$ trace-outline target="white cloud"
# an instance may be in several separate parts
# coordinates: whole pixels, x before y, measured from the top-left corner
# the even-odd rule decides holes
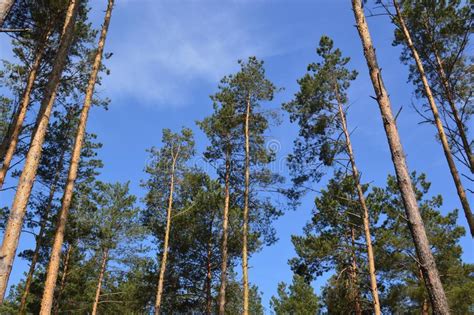
[[[191,98],[192,89],[195,84],[203,82],[216,84],[221,77],[237,69],[236,60],[253,55],[263,58],[275,52],[274,46],[279,36],[272,37],[264,30],[265,26],[250,13],[255,6],[250,3],[228,2],[224,5],[219,2],[203,1],[128,1],[119,3],[115,10],[106,50],[114,52],[114,56],[106,63],[113,73],[103,81],[106,94],[112,95],[114,99],[121,97],[130,97],[139,102],[161,107],[182,105]]]

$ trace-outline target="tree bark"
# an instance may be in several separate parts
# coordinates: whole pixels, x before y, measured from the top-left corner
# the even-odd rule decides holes
[[[96,315],[99,302],[102,284],[106,269],[108,257],[109,255],[109,251],[106,247],[106,249],[104,249],[103,254],[100,271],[96,290],[95,298],[92,311],[92,315]]]
[[[22,173],[19,182],[5,231],[2,245],[0,251],[0,302],[2,304],[16,251],[23,223],[24,216],[41,156],[42,148],[52,109],[56,95],[56,91],[66,60],[69,48],[72,42],[74,35],[74,26],[75,18],[79,4],[79,0],[71,0],[66,14],[65,21],[61,37],[61,41],[49,80],[45,90],[44,98],[41,104],[39,122],[37,131],[34,135],[27,155]]]
[[[172,169],[170,183],[170,191],[168,203],[167,216],[167,220],[164,239],[162,260],[161,261],[159,277],[155,305],[155,315],[159,315],[160,311],[163,291],[164,278],[166,269],[169,243],[169,237],[171,226],[171,218],[173,203],[174,184],[174,180],[176,161],[178,156],[177,155],[173,157]]]
[[[250,95],[247,100],[246,112],[245,119],[245,182],[244,199],[243,222],[242,268],[243,280],[243,315],[248,315],[249,307],[249,294],[248,271],[248,251],[247,247],[248,239],[248,223],[249,203],[250,169],[250,145],[249,122],[250,118],[251,108]]]
[[[0,189],[2,188],[12,160],[16,150],[23,125],[30,102],[31,94],[44,54],[47,45],[47,41],[52,29],[48,29],[40,40],[28,77],[26,86],[24,90],[21,103],[16,113],[12,122],[11,128],[0,146],[0,158],[3,162],[0,171]]]
[[[397,0],[392,0],[396,10],[397,18],[399,22],[399,26],[411,51],[421,78],[425,92],[426,97],[428,100],[433,116],[434,120],[447,162],[460,200],[465,214],[472,237],[474,237],[474,219],[461,179],[454,161],[452,153],[444,129],[435,100],[426,76],[422,62],[416,49],[412,41],[411,36],[404,20]]]
[[[6,18],[8,15],[11,9],[11,8],[15,2],[14,0],[0,0],[0,27],[2,27]]]
[[[351,253],[351,278],[354,288],[353,295],[354,293],[354,307],[355,315],[362,315],[362,308],[361,306],[359,286],[358,275],[357,261],[354,249],[355,247],[355,235],[354,228],[352,227],[350,228],[351,234],[351,246],[352,244]]]
[[[368,27],[361,4],[361,0],[352,0],[352,5],[359,35],[361,40],[371,79],[379,106],[397,177],[397,179],[405,209],[409,228],[412,236],[424,277],[427,289],[433,308],[434,314],[449,314],[449,308],[443,287],[438,272],[434,258],[432,253],[418,206],[411,179],[406,162],[396,123],[392,110],[389,97],[384,86]]]
[[[221,282],[219,292],[219,315],[225,315],[226,294],[227,274],[228,247],[228,219],[229,215],[230,195],[230,183],[231,161],[231,155],[229,147],[226,152],[225,173],[225,190],[224,209],[223,213],[222,234],[222,254],[221,277]]]
[[[87,120],[93,97],[94,89],[101,64],[102,56],[113,7],[114,0],[109,0],[105,16],[93,65],[86,92],[84,103],[82,108],[78,127],[74,145],[71,157],[69,172],[62,200],[62,204],[58,219],[56,231],[49,264],[41,306],[40,314],[50,314],[53,303],[54,291],[58,274],[61,250],[62,247],[69,209],[71,204],[75,181],[77,177],[78,170],[81,154],[82,145],[85,137]]]
[[[43,245],[43,240],[45,232],[46,224],[48,220],[57,186],[63,166],[63,162],[65,153],[65,150],[62,150],[60,158],[53,181],[51,185],[46,207],[40,221],[40,229],[36,239],[36,243],[34,252],[27,276],[25,284],[25,288],[21,300],[20,309],[19,313],[24,314],[26,309],[27,301],[33,277],[41,248]]]
[[[63,270],[61,278],[60,285],[55,303],[55,308],[54,306],[53,314],[59,314],[59,310],[61,303],[62,294],[64,290],[66,282],[67,274],[68,274],[70,257],[73,250],[73,245],[69,245],[67,248],[66,255],[64,258],[63,263]]]
[[[372,294],[374,310],[375,315],[380,315],[381,313],[377,284],[374,256],[371,237],[370,228],[369,212],[366,203],[364,194],[360,182],[360,176],[356,164],[350,137],[347,125],[346,117],[339,95],[337,83],[335,87],[335,92],[338,104],[338,110],[344,135],[345,135],[346,148],[350,161],[352,169],[352,174],[358,195],[360,205],[363,211],[363,219],[364,233],[366,241],[366,245],[368,260],[371,294]]]

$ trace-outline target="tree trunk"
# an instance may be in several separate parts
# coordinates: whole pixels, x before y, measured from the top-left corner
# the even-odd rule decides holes
[[[429,302],[427,298],[424,298],[424,299],[422,303],[422,307],[421,314],[424,315],[430,315],[429,310]]]
[[[155,315],[159,315],[161,306],[162,296],[163,291],[164,277],[166,268],[168,252],[169,242],[169,237],[171,225],[171,218],[173,203],[174,183],[175,165],[177,157],[176,155],[173,159],[172,169],[170,183],[170,191],[168,203],[166,228],[165,232],[163,248],[163,253],[160,268],[159,279],[157,289],[156,299],[155,304]]]
[[[103,50],[113,8],[114,0],[109,0],[99,40],[98,46],[93,65],[86,92],[84,103],[82,108],[78,127],[70,163],[70,167],[62,201],[62,205],[58,219],[56,232],[50,258],[42,301],[40,314],[49,314],[52,307],[55,287],[58,274],[61,250],[63,242],[67,219],[68,214],[73,194],[75,181],[77,176],[80,159],[82,146],[85,137],[87,120],[93,97],[94,89],[101,64]]]
[[[79,0],[71,0],[66,15],[65,22],[61,37],[61,41],[49,80],[44,93],[44,98],[41,104],[39,122],[37,131],[34,135],[27,155],[22,173],[19,182],[5,231],[2,245],[0,251],[0,302],[2,304],[16,251],[23,223],[24,217],[41,156],[42,148],[52,109],[56,95],[56,91],[66,60],[69,48],[72,42],[75,18],[79,4]]]
[[[30,289],[37,261],[39,257],[39,253],[43,244],[43,240],[46,226],[52,206],[53,201],[59,179],[63,166],[63,161],[65,153],[65,150],[62,150],[55,176],[51,185],[46,207],[40,221],[40,229],[36,239],[36,243],[34,252],[30,266],[27,276],[25,284],[25,288],[21,300],[20,309],[19,313],[24,314],[26,309],[27,299]]]
[[[354,229],[355,228],[351,227],[351,242],[352,246],[351,251],[352,262],[351,271],[351,278],[354,288],[353,295],[354,293],[354,307],[355,315],[362,315],[362,309],[360,299],[359,283],[358,278],[358,274],[357,261],[354,249],[355,247],[355,234]]]
[[[231,158],[230,149],[228,149],[226,153],[225,172],[225,193],[222,229],[222,254],[221,277],[221,282],[219,292],[219,315],[225,315],[226,294],[227,272],[228,248],[228,219],[229,215],[230,195],[230,186]]]
[[[247,247],[248,229],[249,198],[250,172],[250,144],[249,123],[251,110],[250,95],[247,100],[247,103],[245,119],[245,182],[244,199],[243,222],[243,236],[242,259],[243,288],[243,315],[248,315],[249,307],[249,294],[248,271],[248,251]]]
[[[53,314],[59,314],[59,310],[61,303],[62,294],[64,290],[66,282],[67,275],[69,267],[69,262],[71,254],[73,249],[73,245],[69,245],[66,252],[66,256],[64,257],[63,266],[63,270],[61,278],[60,285],[55,303]]]
[[[449,310],[447,300],[445,294],[432,253],[418,206],[411,179],[406,162],[394,116],[392,110],[389,97],[385,89],[376,57],[365,16],[361,4],[361,0],[352,0],[352,5],[357,26],[369,70],[370,77],[372,82],[381,113],[383,123],[387,137],[398,182],[406,213],[407,219],[419,260],[421,264],[426,285],[435,314],[449,314]]]
[[[469,166],[471,173],[474,173],[474,156],[471,149],[469,141],[466,134],[465,127],[460,117],[458,110],[456,106],[451,88],[446,74],[444,70],[442,61],[435,47],[434,49],[434,53],[436,60],[436,64],[438,69],[438,73],[440,77],[448,103],[450,107],[452,114],[454,120],[460,137],[461,138],[462,146],[466,154],[468,161]]]
[[[3,162],[0,172],[0,189],[2,188],[8,171],[19,141],[19,138],[30,102],[31,93],[42,61],[47,44],[47,41],[51,32],[50,28],[40,40],[27,80],[27,84],[23,93],[22,100],[12,122],[11,127],[7,135],[2,142],[0,149],[0,158]]]
[[[92,315],[96,315],[97,313],[97,308],[99,303],[101,290],[103,279],[105,274],[106,268],[109,252],[108,248],[104,249],[103,254],[101,265],[96,291],[95,298],[92,311]]]
[[[408,46],[410,49],[415,60],[424,88],[426,97],[430,105],[431,110],[433,114],[434,120],[447,162],[460,200],[467,220],[472,237],[474,237],[474,218],[463,187],[460,176],[456,167],[448,141],[444,129],[435,100],[428,82],[421,59],[412,41],[410,34],[402,16],[399,5],[397,0],[392,0],[395,7],[398,20]]]
[[[349,157],[352,169],[352,174],[357,191],[360,205],[363,211],[363,223],[366,242],[370,280],[370,285],[375,315],[381,315],[379,296],[378,293],[376,276],[374,255],[373,250],[370,229],[369,212],[366,204],[365,197],[360,182],[360,176],[356,164],[350,137],[347,125],[345,112],[344,112],[339,95],[337,83],[335,89],[335,91],[338,104],[338,109],[343,131],[345,136],[346,146],[347,153]]]
[[[6,18],[8,15],[11,9],[11,8],[15,2],[14,0],[0,0],[0,27],[2,27]]]

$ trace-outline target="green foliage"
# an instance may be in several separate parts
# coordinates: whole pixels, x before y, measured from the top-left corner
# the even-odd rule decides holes
[[[312,63],[307,67],[307,73],[297,81],[300,87],[293,100],[282,106],[290,115],[290,121],[299,123],[299,137],[295,140],[293,153],[288,156],[288,163],[294,184],[296,189],[290,193],[290,197],[297,198],[303,192],[299,191],[309,179],[319,181],[323,173],[322,167],[327,166],[337,166],[338,155],[345,151],[345,143],[341,137],[342,130],[340,118],[338,111],[338,102],[345,106],[347,102],[347,96],[346,92],[350,85],[351,81],[356,79],[357,71],[346,69],[351,58],[343,57],[340,49],[334,49],[333,41],[328,36],[322,36],[316,51],[322,62]]]
[[[277,290],[278,296],[273,296],[271,300],[271,306],[277,315],[304,315],[317,314],[319,308],[318,303],[318,298],[310,284],[306,283],[303,277],[295,274],[293,277],[293,282],[288,289],[286,284],[282,282],[278,284],[278,288]]]
[[[389,175],[386,188],[380,188],[374,187],[368,198],[368,202],[372,210],[380,215],[380,221],[378,226],[374,231],[376,241],[374,250],[378,273],[381,280],[382,305],[391,312],[407,312],[419,310],[424,300],[428,298],[416,259],[415,249],[410,239],[410,232],[404,218],[404,210],[403,205],[395,177]],[[473,297],[468,297],[461,293],[471,290],[474,284],[474,278],[472,273],[473,265],[461,262],[462,250],[458,240],[465,234],[464,228],[456,225],[458,210],[441,215],[441,208],[443,203],[441,195],[435,195],[430,198],[425,197],[429,192],[430,185],[424,174],[418,175],[413,172],[412,177],[422,216],[441,278],[452,310],[460,314],[466,314],[470,305],[474,303]]]

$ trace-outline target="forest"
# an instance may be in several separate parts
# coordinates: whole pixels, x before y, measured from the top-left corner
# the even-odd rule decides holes
[[[473,1],[457,0],[309,0],[213,1],[15,0],[0,0],[0,235],[0,314],[241,314],[245,315],[378,314],[474,314],[474,149],[472,116],[474,111]],[[144,90],[152,102],[169,102],[173,108],[148,109],[137,101]],[[287,36],[278,47],[295,46],[271,54],[266,47],[279,36]],[[130,39],[158,41],[160,49],[137,47]],[[244,7],[251,16],[246,19],[235,12]],[[246,32],[258,37],[259,45],[252,44]]]

